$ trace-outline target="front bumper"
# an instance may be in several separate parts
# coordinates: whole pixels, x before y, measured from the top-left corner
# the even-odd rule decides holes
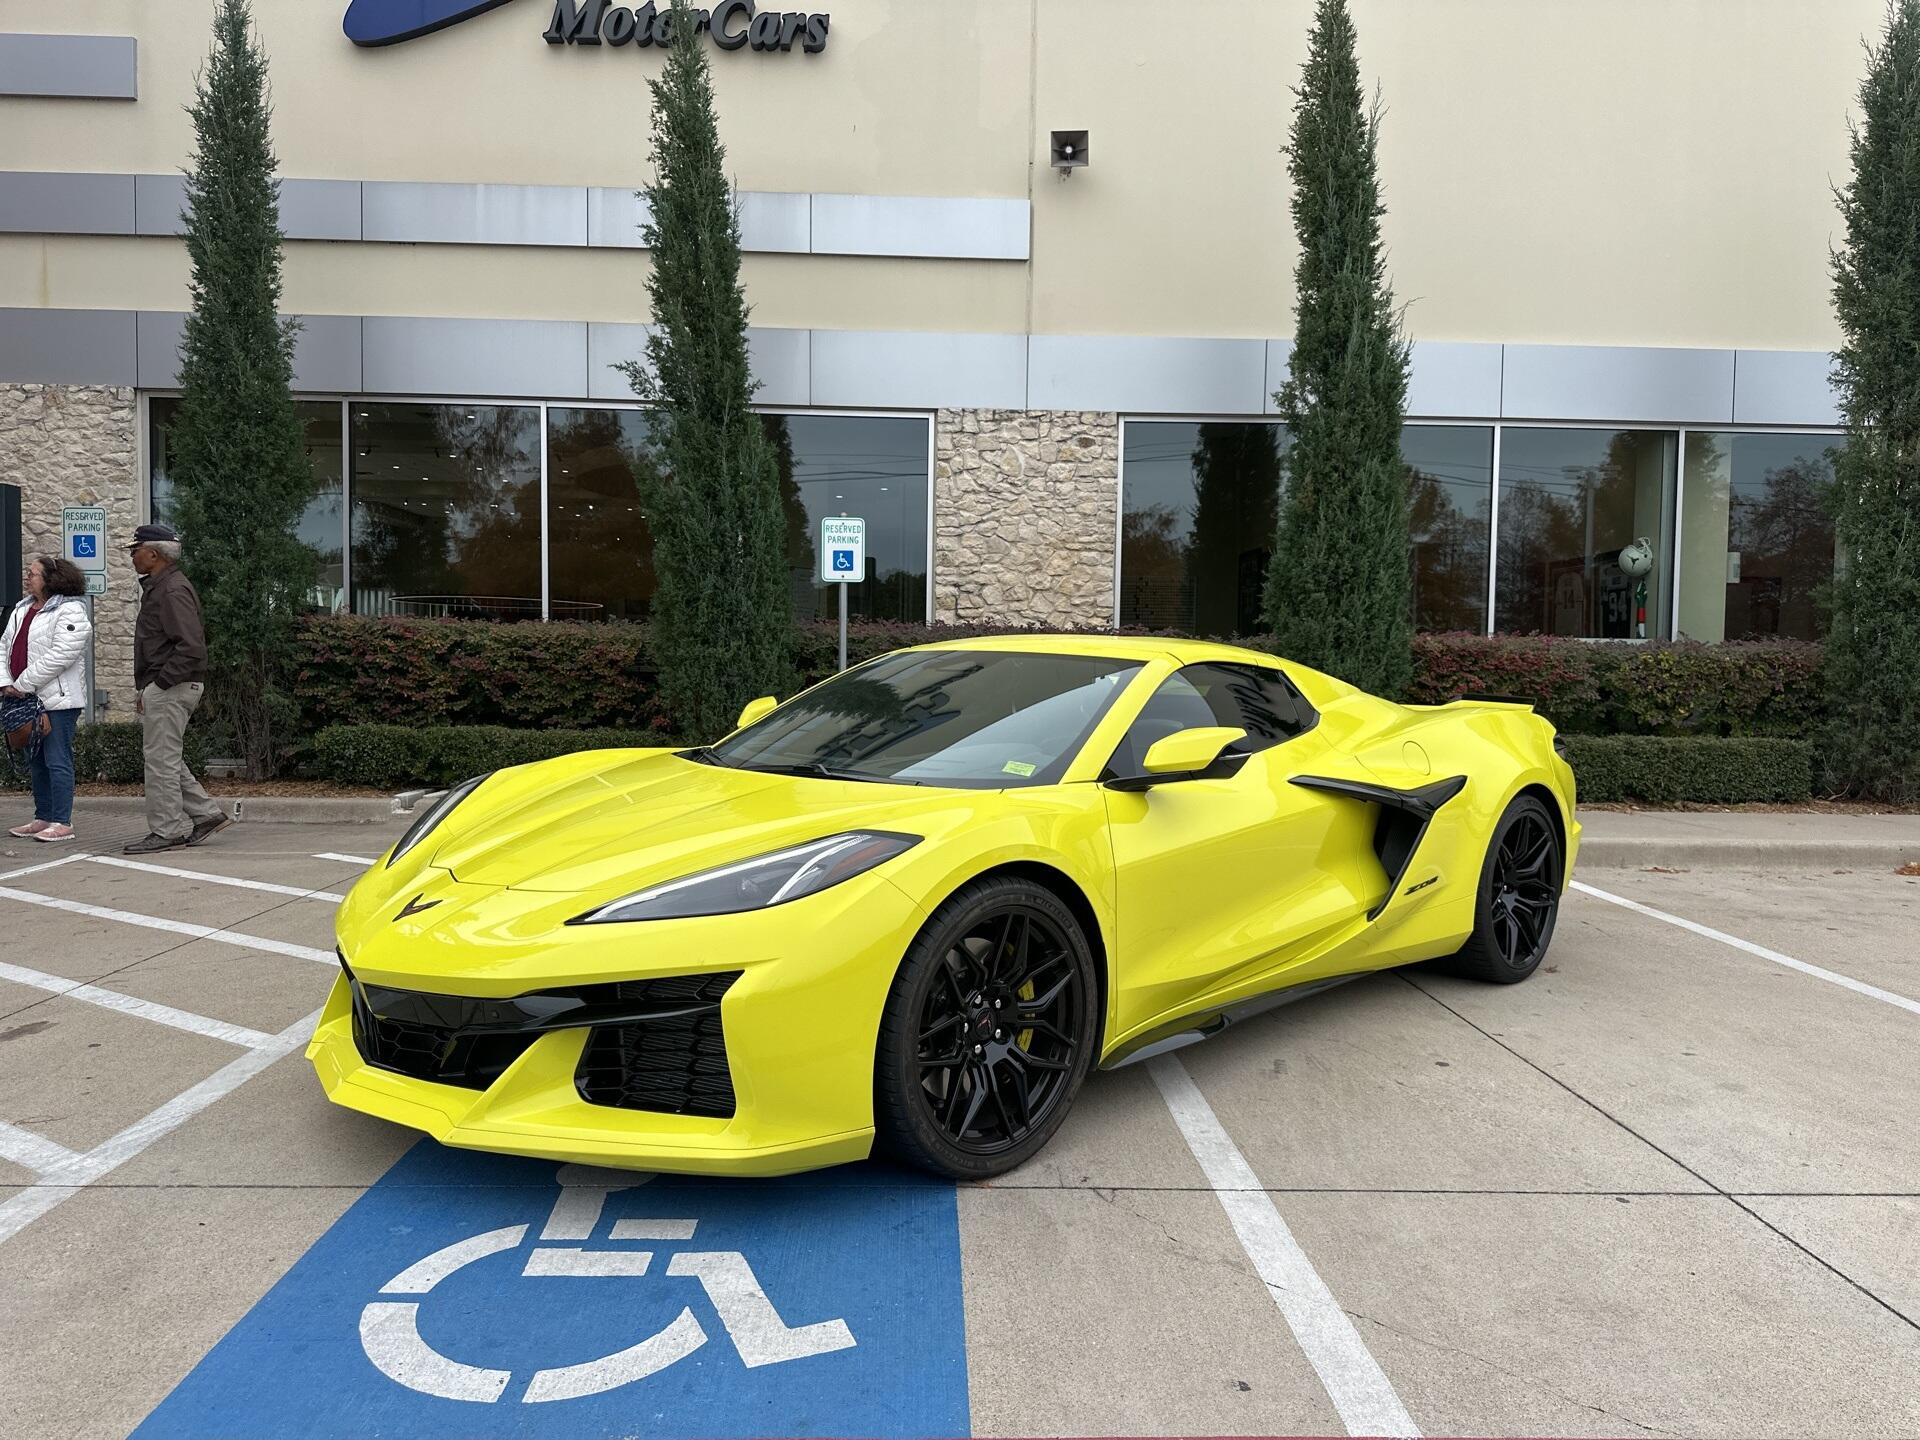
[[[547,931],[542,946],[503,955],[499,938],[523,924],[502,925],[501,912],[519,905],[510,891],[494,891],[445,920],[430,946],[439,975],[423,977],[417,965],[425,938],[344,907],[340,927],[342,949],[362,983],[448,995],[538,994],[587,980],[635,980],[739,972],[720,1002],[733,1093],[732,1115],[679,1114],[593,1103],[583,1098],[577,1076],[591,1030],[584,1026],[540,1032],[499,1074],[450,1085],[370,1064],[355,1041],[351,984],[344,973],[336,980],[307,1052],[329,1100],[424,1132],[451,1146],[621,1168],[740,1175],[777,1175],[862,1159],[870,1153],[873,1135],[872,1064],[880,1015],[897,966],[922,917],[897,887],[877,879],[854,883],[769,911],[688,921],[579,926]]]

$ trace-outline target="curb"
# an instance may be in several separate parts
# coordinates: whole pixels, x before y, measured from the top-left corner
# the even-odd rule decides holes
[[[217,797],[224,811],[237,821],[282,824],[382,824],[409,817],[423,792],[412,792],[396,797]],[[110,818],[145,817],[145,799],[135,796],[82,797],[77,798],[75,807],[87,814]]]
[[[1602,837],[1581,840],[1575,868],[1577,874],[1589,870],[1724,868],[1818,871],[1855,870],[1892,870],[1920,858],[1920,845],[1874,840],[1824,842],[1764,839],[1735,840]]]

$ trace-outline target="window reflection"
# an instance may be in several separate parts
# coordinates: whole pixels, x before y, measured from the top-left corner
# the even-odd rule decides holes
[[[352,499],[352,573],[355,611],[362,614],[536,619],[541,616],[539,409],[480,405],[356,404],[351,407],[354,460]]]
[[[655,467],[647,416],[641,411],[554,407],[548,413],[550,578],[554,619],[640,619],[646,616],[654,593],[653,542],[644,511],[642,486]]]
[[[860,516],[866,520],[866,577],[846,589],[850,616],[922,622],[927,614],[927,580],[929,428],[924,417],[763,414],[762,420],[775,451],[787,524],[787,553],[791,589],[797,618],[838,616],[838,587],[817,580],[817,544],[821,517],[832,515]]]
[[[1680,630],[1685,637],[1708,640],[1782,636],[1810,640],[1824,637],[1825,619],[1817,592],[1834,574],[1836,547],[1834,527],[1821,502],[1821,489],[1831,482],[1837,437],[1787,434],[1689,432],[1686,439],[1681,531]]]
[[[1290,437],[1274,422],[1130,422],[1125,430],[1120,558],[1120,624],[1217,636],[1255,634],[1259,629],[1266,571],[1278,517],[1282,465]]]
[[[1501,631],[1599,638],[1634,638],[1641,634],[1641,589],[1644,581],[1644,637],[1664,638],[1671,606],[1673,501],[1677,437],[1671,432],[1507,427],[1503,429],[1498,524],[1497,626]],[[1643,537],[1652,545],[1653,568],[1641,578],[1627,574],[1621,552]]]
[[[1419,631],[1484,630],[1487,592],[1488,536],[1491,514],[1493,428],[1474,426],[1407,425],[1401,432],[1401,454],[1408,467],[1412,581],[1415,626]]]
[[[314,551],[318,559],[314,589],[309,593],[308,604],[324,610],[344,610],[341,509],[342,481],[341,405],[337,401],[297,402],[294,407],[303,429],[303,448],[312,472],[313,492],[296,526],[297,537]],[[171,523],[172,478],[169,473],[170,431],[180,408],[178,398],[156,396],[149,399],[150,514],[158,523]]]

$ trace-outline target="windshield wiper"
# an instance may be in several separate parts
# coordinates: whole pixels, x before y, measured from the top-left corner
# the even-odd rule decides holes
[[[677,752],[678,757],[721,768],[734,768],[713,753],[713,747],[697,747]]]
[[[924,782],[836,769],[817,761],[786,765],[771,765],[767,766],[747,765],[738,768],[761,773],[803,776],[856,782],[912,785],[919,785]]]

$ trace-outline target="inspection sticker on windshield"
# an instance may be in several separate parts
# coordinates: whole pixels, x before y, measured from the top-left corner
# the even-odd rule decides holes
[[[366,1192],[144,1422],[137,1436],[414,1437],[683,1437],[722,1440],[762,1435],[924,1437],[970,1434],[956,1200],[953,1186],[877,1163],[788,1179],[715,1181],[458,1152],[423,1142]]]
[[[1035,773],[1037,766],[1031,763],[1018,761],[1007,761],[1003,766],[1003,772],[1023,777],[1030,777]]]

